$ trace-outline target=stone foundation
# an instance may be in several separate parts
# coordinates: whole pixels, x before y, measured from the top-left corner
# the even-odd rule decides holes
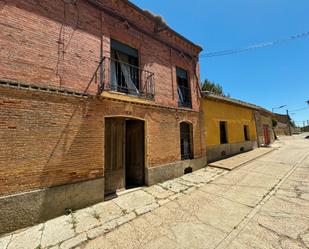
[[[150,168],[146,168],[146,184],[149,186],[154,185],[154,184],[168,180],[179,177],[183,175],[186,168],[191,167],[193,171],[200,169],[206,166],[207,164],[207,159],[206,157],[202,157],[197,159],[180,161],[177,162]]]
[[[1,197],[0,200],[0,225],[0,234],[8,233],[13,231],[40,223],[45,221],[65,214],[67,209],[76,210],[104,201],[104,178],[93,180],[69,184],[10,195]],[[186,168],[191,167],[193,172],[206,166],[207,162],[206,156],[198,159],[180,161],[173,163],[150,168],[146,168],[146,185],[150,186],[161,182],[183,176]]]
[[[207,158],[208,162],[212,162],[214,161],[223,159],[240,153],[252,150],[252,149],[257,148],[257,141],[244,141],[246,142],[239,143],[227,144],[223,144],[212,146],[207,146],[206,150],[207,152]]]
[[[0,234],[6,233],[42,222],[65,214],[66,209],[76,210],[100,202],[104,201],[104,178],[99,178],[101,179],[92,180],[43,189],[6,196],[0,197]]]

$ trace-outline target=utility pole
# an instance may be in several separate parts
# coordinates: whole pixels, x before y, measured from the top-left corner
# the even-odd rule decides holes
[[[292,136],[291,127],[291,122],[289,114],[289,112],[287,109],[286,111],[288,119],[288,124],[289,132],[290,136]]]

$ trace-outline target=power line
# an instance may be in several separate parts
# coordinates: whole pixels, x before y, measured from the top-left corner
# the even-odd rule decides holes
[[[296,112],[305,110],[309,109],[309,107],[305,107],[303,108],[298,109],[294,110],[289,111],[291,112]]]
[[[237,53],[245,52],[251,50],[263,48],[272,46],[287,42],[298,39],[307,38],[305,37],[309,36],[309,31],[302,33],[288,37],[288,38],[276,40],[274,41],[268,42],[252,45],[242,48],[226,50],[211,52],[200,55],[201,58],[203,58],[219,56],[229,55]]]

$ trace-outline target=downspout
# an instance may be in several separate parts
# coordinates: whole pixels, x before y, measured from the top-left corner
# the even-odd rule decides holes
[[[207,157],[206,145],[205,136],[205,121],[206,123],[204,112],[203,114],[202,101],[203,95],[202,90],[200,87],[199,81],[199,77],[197,74],[197,58],[194,58],[194,73],[196,80],[197,94],[197,98],[199,105],[199,111],[200,129],[200,140],[201,156],[206,158],[206,165],[205,165],[206,167],[208,162]]]
[[[199,78],[196,71],[197,67],[197,58],[194,58],[194,72],[196,79],[197,88],[201,98],[203,96],[201,87],[200,86],[199,82]]]
[[[173,67],[172,52],[172,48],[170,48],[170,60],[171,72],[172,88],[172,97],[173,101],[175,99],[174,86],[174,74]]]
[[[256,135],[258,149],[261,145],[260,144],[259,134],[258,129],[257,114],[258,111],[253,111],[254,115],[256,130]]]
[[[194,58],[194,73],[196,80],[197,96],[197,100],[200,106],[201,109],[201,102],[200,100],[203,96],[202,90],[200,86],[199,81],[200,80],[196,70],[197,70],[197,58]],[[199,112],[201,110],[200,108]]]
[[[99,95],[100,94],[104,91],[104,80],[103,69],[104,63],[103,59],[104,53],[104,43],[103,34],[104,36],[103,29],[103,15],[101,11],[101,25],[100,42],[100,63],[101,63],[99,72],[100,72],[98,91]]]

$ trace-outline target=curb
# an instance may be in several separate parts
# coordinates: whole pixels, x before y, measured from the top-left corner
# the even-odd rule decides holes
[[[229,171],[235,170],[236,169],[242,166],[244,166],[244,165],[256,160],[257,159],[258,159],[271,153],[279,149],[272,148],[274,149],[269,150],[271,151],[265,152],[265,153],[255,157],[244,162],[238,165],[231,169],[217,166],[209,164],[208,167],[210,167],[222,169]]]

